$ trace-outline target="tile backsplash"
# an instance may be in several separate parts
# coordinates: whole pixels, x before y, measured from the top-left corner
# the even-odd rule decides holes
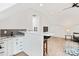
[[[11,32],[14,36],[15,35],[20,31],[26,31],[26,29],[1,29],[0,32],[0,37],[9,36],[11,36]],[[6,30],[6,34],[5,32]]]

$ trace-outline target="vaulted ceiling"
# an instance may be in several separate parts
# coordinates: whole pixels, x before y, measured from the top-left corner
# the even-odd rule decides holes
[[[0,12],[6,10],[6,9],[11,7],[12,6],[16,4],[17,3],[0,3]]]
[[[39,6],[41,5],[38,3],[21,3],[23,4],[18,3],[12,6],[11,4],[12,7],[8,8],[5,10],[1,12],[0,13],[0,20],[5,19],[8,17],[18,14],[17,15],[23,14],[21,13],[24,12],[22,13],[27,12],[27,16],[25,17],[29,17],[30,16],[31,18],[32,14],[36,14],[40,16],[45,17],[45,18],[47,21],[48,22],[52,22],[49,24],[60,24],[66,26],[64,25],[69,25],[70,26],[74,24],[79,24],[79,8],[74,7],[76,8],[72,8],[65,10],[62,9],[70,7],[72,6],[72,3],[44,3],[43,6]]]

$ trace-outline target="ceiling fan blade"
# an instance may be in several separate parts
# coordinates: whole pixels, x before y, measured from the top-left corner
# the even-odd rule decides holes
[[[76,7],[78,3],[73,3],[72,7]]]

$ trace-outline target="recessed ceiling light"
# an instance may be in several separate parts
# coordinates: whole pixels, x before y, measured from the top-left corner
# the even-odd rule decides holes
[[[43,6],[42,2],[41,4],[40,2],[40,6]]]

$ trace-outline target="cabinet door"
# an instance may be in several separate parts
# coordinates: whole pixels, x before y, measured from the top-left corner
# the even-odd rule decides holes
[[[32,55],[37,56],[41,56],[42,54],[42,45],[43,47],[42,42],[42,36],[37,33],[33,33],[32,35],[31,33],[31,51]]]
[[[17,47],[19,51],[23,51],[24,49],[24,41],[25,37],[23,36],[24,37],[19,37],[19,39],[18,43],[19,43]]]
[[[1,44],[0,44],[2,47],[2,49],[0,49],[0,55],[5,56],[7,56],[7,39],[6,38],[2,38],[1,40]]]
[[[25,53],[28,53],[26,54],[31,55],[31,45],[32,47],[31,40],[31,35],[28,33],[26,33],[26,37],[24,41],[24,49]]]
[[[24,37],[20,37],[18,43],[19,43],[18,47],[19,51],[23,51],[24,49],[24,40],[25,38]]]
[[[3,44],[4,56],[7,56],[8,54],[8,40],[7,39],[3,39],[4,44],[3,42]]]
[[[13,39],[11,38],[7,38],[8,42],[8,47],[7,51],[8,49],[8,54],[9,56],[13,55]]]
[[[16,38],[13,38],[13,55],[17,54],[16,53],[16,46],[17,42],[16,44]]]
[[[21,51],[23,51],[23,43],[24,37],[18,37],[14,38],[14,50],[13,54],[16,54],[20,52]]]

